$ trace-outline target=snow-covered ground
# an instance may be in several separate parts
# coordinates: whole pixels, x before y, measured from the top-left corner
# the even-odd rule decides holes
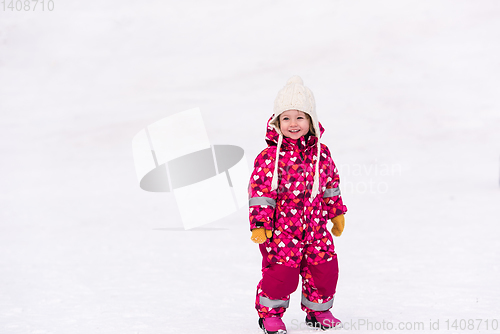
[[[0,334],[86,333],[260,333],[254,304],[255,287],[260,277],[260,254],[249,238],[247,209],[195,230],[183,231],[173,194],[142,192],[135,177],[131,146],[134,134],[162,117],[200,106],[211,142],[243,147],[249,162],[265,147],[264,132],[276,93],[291,75],[299,74],[316,95],[319,117],[326,130],[324,139],[341,171],[343,198],[349,209],[344,235],[336,240],[341,272],[333,313],[345,322],[357,326],[355,332],[370,332],[359,324],[370,320],[375,328],[385,321],[410,327],[421,321],[428,332],[431,320],[443,332],[461,332],[450,327],[455,319],[476,319],[471,332],[492,333],[493,318],[500,322],[500,245],[498,241],[500,217],[500,1],[393,0],[369,1],[254,1],[250,2],[198,1],[54,1],[54,11],[0,11]],[[303,317],[297,291],[284,318],[290,333],[314,333],[301,327]]]

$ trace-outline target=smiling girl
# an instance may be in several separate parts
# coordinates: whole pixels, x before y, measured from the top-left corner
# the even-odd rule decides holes
[[[286,328],[281,318],[289,304],[290,294],[296,290],[301,275],[302,279],[301,307],[306,313],[306,323],[310,326],[324,329],[340,326],[340,321],[331,314],[338,276],[338,265],[332,235],[340,236],[344,227],[344,214],[347,210],[340,195],[338,171],[331,157],[328,147],[319,142],[324,129],[317,119],[314,97],[299,76],[290,78],[284,88],[280,90],[274,104],[274,113],[268,121],[266,139],[268,146],[256,157],[249,185],[249,211],[251,240],[258,244],[262,255],[262,280],[258,283],[255,307],[259,316],[259,326],[267,333],[286,333]],[[331,235],[326,226],[330,219],[333,224]]]

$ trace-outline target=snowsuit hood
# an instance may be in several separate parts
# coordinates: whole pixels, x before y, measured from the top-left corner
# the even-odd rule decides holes
[[[320,141],[321,137],[324,132],[324,129],[317,119],[314,112],[314,114],[308,114],[311,118],[314,130],[314,132],[309,131],[309,133],[296,140],[284,136],[279,128],[277,120],[278,120],[279,115],[273,114],[270,118],[267,123],[266,138],[266,142],[270,145],[276,146],[277,148],[275,163],[275,167],[272,179],[272,188],[276,189],[278,185],[278,166],[280,153],[283,143],[288,147],[293,143],[304,146],[306,145],[310,146],[315,144],[317,148],[316,152],[317,156],[314,175],[313,187],[311,193],[311,197],[316,197],[319,191],[319,165],[321,149],[321,145]],[[319,137],[317,134],[319,131]]]
[[[268,145],[272,145],[276,146],[278,144],[280,133],[278,133],[277,128],[278,126],[276,121],[277,117],[276,118],[275,115],[271,116],[267,122],[267,128],[266,133],[265,140]],[[325,130],[321,123],[319,121],[318,123],[320,131],[320,135],[319,137],[320,139],[325,131]],[[311,136],[318,137],[313,134],[310,132],[305,136]],[[289,138],[284,138],[286,142],[287,141],[294,141],[293,139]],[[271,124],[272,121],[275,124]]]

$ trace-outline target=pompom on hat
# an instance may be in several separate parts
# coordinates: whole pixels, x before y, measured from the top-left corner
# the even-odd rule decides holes
[[[274,171],[272,181],[272,190],[278,189],[278,162],[280,149],[283,139],[283,135],[278,125],[279,116],[284,112],[288,110],[298,110],[308,114],[311,118],[314,131],[314,135],[318,138],[317,145],[318,151],[312,191],[311,196],[313,199],[319,192],[319,170],[320,150],[321,146],[320,139],[320,131],[318,119],[316,112],[316,108],[314,96],[311,90],[305,86],[300,76],[296,75],[291,77],[283,88],[279,91],[274,103],[274,114],[272,119],[269,124],[271,126],[276,130],[279,135]]]

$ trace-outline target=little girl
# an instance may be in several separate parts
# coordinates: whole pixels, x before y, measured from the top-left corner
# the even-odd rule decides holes
[[[286,333],[286,328],[281,318],[289,304],[290,294],[295,291],[302,275],[302,309],[307,313],[306,322],[309,326],[325,329],[340,326],[340,321],[329,311],[333,304],[338,276],[338,264],[332,236],[327,229],[327,220],[333,221],[332,235],[340,236],[344,227],[344,214],[347,210],[340,195],[338,171],[331,157],[328,147],[319,142],[324,129],[318,121],[313,93],[303,83],[301,77],[295,76],[290,78],[284,88],[280,90],[274,104],[274,113],[267,123],[266,141],[269,146],[256,157],[249,185],[249,215],[252,241],[259,244],[262,255],[262,278],[257,287],[256,306],[259,317],[259,326],[267,333]]]

